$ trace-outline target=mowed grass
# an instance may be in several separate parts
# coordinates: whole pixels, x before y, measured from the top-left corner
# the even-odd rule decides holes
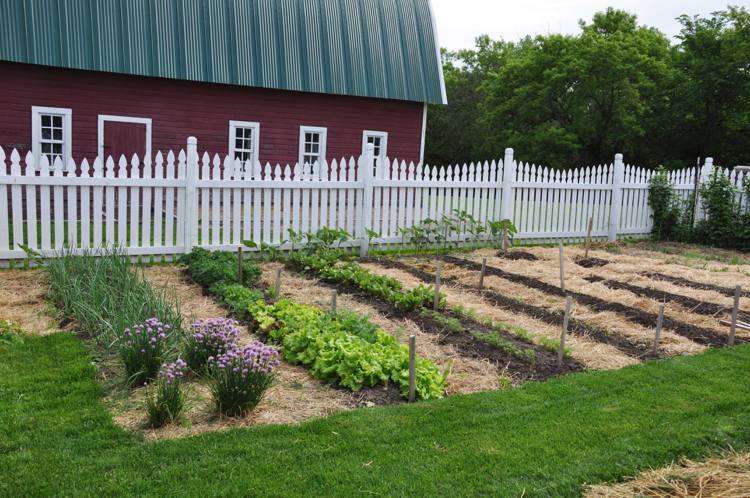
[[[661,466],[684,454],[695,459],[730,446],[738,450],[750,448],[750,385],[747,381],[750,346],[708,351],[703,355],[651,362],[621,370],[576,374],[542,383],[530,383],[518,389],[461,396],[417,404],[355,410],[295,426],[264,426],[148,444],[116,427],[100,403],[101,390],[94,380],[94,368],[84,345],[70,333],[28,339],[20,346],[0,346],[0,496],[64,495],[69,496],[361,496],[578,496],[583,484],[620,479],[652,466]]]

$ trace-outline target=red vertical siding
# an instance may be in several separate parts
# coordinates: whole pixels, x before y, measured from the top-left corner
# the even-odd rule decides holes
[[[73,135],[72,153],[76,160],[95,157],[97,152],[97,122],[99,114],[152,118],[152,151],[184,148],[187,136],[198,137],[199,150],[226,155],[228,149],[229,120],[260,121],[260,159],[264,162],[295,163],[298,155],[299,127],[303,125],[328,127],[327,154],[329,158],[354,155],[361,153],[362,133],[364,129],[388,132],[388,156],[415,161],[419,160],[423,103],[265,89],[53,68],[0,61],[0,146],[6,149],[17,148],[23,153],[31,147],[31,106],[63,107],[72,109]]]

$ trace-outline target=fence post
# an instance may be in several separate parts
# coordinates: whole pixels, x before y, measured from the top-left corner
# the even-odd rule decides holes
[[[514,153],[513,148],[506,148],[503,164],[502,187],[502,200],[500,216],[500,220],[508,219],[513,221],[514,212],[514,184],[517,178],[517,167],[513,157]]]
[[[184,227],[185,253],[189,253],[197,242],[197,214],[196,185],[198,173],[198,164],[197,141],[196,137],[192,136],[187,138],[187,155],[186,174],[185,197],[185,212],[181,214],[184,216]]]
[[[363,191],[360,219],[357,236],[360,240],[360,257],[367,257],[369,250],[369,237],[367,233],[372,227],[373,191],[372,181],[373,173],[374,147],[372,143],[367,143],[358,170],[362,181]]]
[[[624,169],[623,156],[621,153],[617,153],[614,160],[612,189],[609,231],[608,241],[616,241],[618,232],[620,225],[622,201],[622,185],[624,181]]]
[[[708,183],[713,172],[714,166],[712,157],[706,157],[703,165],[700,170],[699,180],[695,186],[696,190],[695,201],[695,206],[694,225],[698,220],[705,219],[706,215],[699,192],[701,185]]]

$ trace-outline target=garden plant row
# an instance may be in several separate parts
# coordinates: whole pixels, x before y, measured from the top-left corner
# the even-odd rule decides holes
[[[279,363],[277,350],[258,342],[244,347],[238,343],[239,328],[233,320],[213,319],[196,321],[185,330],[176,296],[166,291],[156,292],[123,251],[116,247],[78,255],[64,250],[46,266],[50,277],[52,299],[59,310],[64,321],[74,322],[82,334],[98,345],[103,356],[118,355],[124,371],[124,382],[131,388],[148,385],[145,408],[149,426],[156,427],[179,420],[186,408],[182,385],[188,375],[208,384],[217,411],[225,415],[241,415],[255,408],[274,379],[273,369]]]
[[[562,368],[556,367],[556,357],[559,341],[546,341],[542,344],[535,344],[528,332],[505,324],[479,319],[473,311],[459,306],[446,307],[445,295],[440,295],[439,310],[432,310],[436,293],[432,286],[419,285],[409,290],[404,289],[400,281],[388,276],[374,274],[354,261],[347,261],[347,255],[342,251],[332,248],[319,247],[312,250],[306,250],[290,253],[286,258],[286,264],[295,271],[312,274],[342,290],[364,299],[387,315],[395,311],[415,322],[423,331],[439,335],[441,343],[451,344],[466,356],[484,359],[505,367],[519,380],[539,380],[567,372],[582,370],[584,366],[571,358],[569,349],[565,351],[565,361]]]
[[[248,260],[243,261],[243,284],[238,283],[236,255],[225,252],[211,252],[197,248],[183,259],[189,275],[223,303],[237,319],[249,324],[254,333],[280,346],[284,358],[291,363],[309,367],[312,377],[357,391],[363,388],[392,383],[397,385],[402,396],[407,396],[409,385],[409,350],[394,338],[368,321],[367,317],[345,310],[327,312],[286,299],[266,302],[262,290],[246,287],[255,283],[260,273],[260,267]],[[416,391],[419,399],[441,398],[445,389],[445,376],[432,361],[418,357],[416,361]],[[417,297],[409,297],[400,302],[411,303]],[[381,287],[381,292],[390,292],[394,287]]]

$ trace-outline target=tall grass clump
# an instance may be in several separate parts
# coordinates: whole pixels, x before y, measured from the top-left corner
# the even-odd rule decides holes
[[[47,270],[50,278],[51,298],[66,319],[76,322],[80,331],[91,336],[96,342],[108,348],[115,346],[123,340],[125,330],[150,318],[155,318],[168,327],[170,348],[175,344],[182,329],[181,319],[176,295],[166,290],[155,290],[131,262],[129,257],[118,246],[99,250],[87,250],[80,254],[74,254],[70,249],[64,249],[48,263]]]

